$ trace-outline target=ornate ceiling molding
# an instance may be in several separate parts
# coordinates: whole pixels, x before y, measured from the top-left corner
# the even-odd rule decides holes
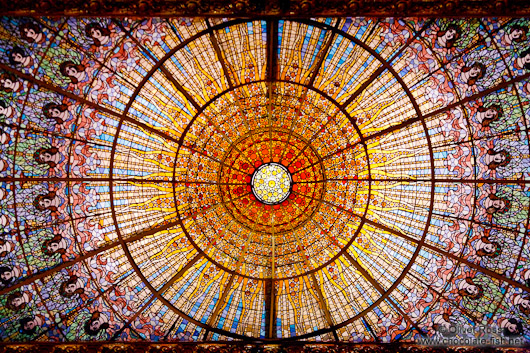
[[[421,346],[409,344],[368,345],[346,344],[311,344],[307,345],[294,343],[280,346],[276,345],[236,344],[232,343],[226,344],[207,344],[185,343],[165,344],[133,343],[126,344],[102,342],[101,343],[88,342],[72,344],[18,344],[0,345],[0,353],[38,353],[42,352],[51,353],[75,353],[79,352],[88,353],[323,353],[327,352],[336,353],[443,353],[530,353],[530,348],[516,347],[504,347],[500,348],[486,347],[439,347]]]
[[[176,16],[198,16],[211,17],[236,16],[245,17],[268,16],[294,17],[345,16],[373,16],[377,17],[400,16],[414,16],[433,17],[450,16],[467,17],[494,16],[530,16],[530,2],[525,0],[448,0],[444,1],[426,0],[328,0],[321,1],[313,0],[162,0],[73,0],[69,1],[59,0],[0,0],[3,15],[20,16],[112,16],[120,17],[157,16],[171,17]]]

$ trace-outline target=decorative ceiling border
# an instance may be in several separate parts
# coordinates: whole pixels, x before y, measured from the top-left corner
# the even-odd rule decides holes
[[[290,17],[364,16],[377,17],[410,16],[427,17],[444,17],[451,16],[466,17],[499,16],[521,17],[530,16],[530,1],[524,0],[406,0],[87,0],[0,0],[1,15],[14,16],[106,16],[123,17],[156,16],[169,17],[182,16],[219,17],[261,17],[265,16]]]
[[[79,352],[88,353],[323,353],[327,352],[336,353],[440,353],[444,352],[455,353],[530,353],[530,348],[516,347],[504,347],[500,348],[486,347],[440,347],[422,346],[411,344],[361,344],[299,344],[295,343],[284,345],[266,345],[239,343],[184,343],[162,344],[138,342],[134,343],[84,342],[86,343],[56,344],[29,343],[23,344],[0,344],[0,353],[75,353]]]

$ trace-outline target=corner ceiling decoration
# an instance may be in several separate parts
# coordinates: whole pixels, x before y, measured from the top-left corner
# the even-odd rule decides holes
[[[445,337],[452,328],[458,338],[471,338],[483,327],[497,327],[499,336],[530,340],[529,154],[528,131],[530,108],[530,22],[525,19],[422,19],[320,18],[301,20],[188,19],[30,18],[2,18],[0,28],[0,187],[0,338],[5,341],[77,341],[86,340],[209,341],[303,339],[314,341],[393,342]]]

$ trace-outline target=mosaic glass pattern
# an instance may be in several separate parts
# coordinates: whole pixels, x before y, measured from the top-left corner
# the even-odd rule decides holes
[[[0,338],[4,341],[199,341],[304,339],[308,341],[409,342],[446,337],[451,328],[460,329],[452,337],[473,338],[479,328],[494,327],[496,338],[516,337],[530,342],[530,250],[529,242],[530,164],[528,132],[530,111],[530,21],[526,19],[320,18],[300,20],[193,19],[25,18],[0,17]],[[260,173],[270,166],[282,167],[290,189],[259,201],[255,192]]]

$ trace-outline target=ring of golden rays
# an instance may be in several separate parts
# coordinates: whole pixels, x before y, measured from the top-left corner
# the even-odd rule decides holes
[[[191,147],[179,154],[177,163],[189,181],[178,198],[181,202],[178,213],[184,220],[184,231],[194,247],[218,267],[233,274],[253,280],[276,279],[293,279],[322,269],[337,259],[354,240],[362,226],[361,215],[365,212],[369,194],[369,182],[357,179],[359,175],[367,175],[368,161],[364,147],[359,141],[353,121],[342,114],[334,105],[315,92],[317,105],[297,111],[290,107],[301,104],[299,98],[295,96],[273,109],[273,114],[268,117],[265,97],[258,96],[262,90],[256,89],[256,106],[250,104],[244,115],[239,114],[233,95],[222,96],[213,102],[218,107],[203,111],[188,129],[182,145]],[[204,194],[211,194],[215,202],[206,204]],[[326,106],[333,110],[333,114],[319,111]],[[277,171],[275,178],[267,177],[266,172]],[[271,192],[259,193],[260,188],[266,186]],[[255,86],[247,85],[249,92]]]

